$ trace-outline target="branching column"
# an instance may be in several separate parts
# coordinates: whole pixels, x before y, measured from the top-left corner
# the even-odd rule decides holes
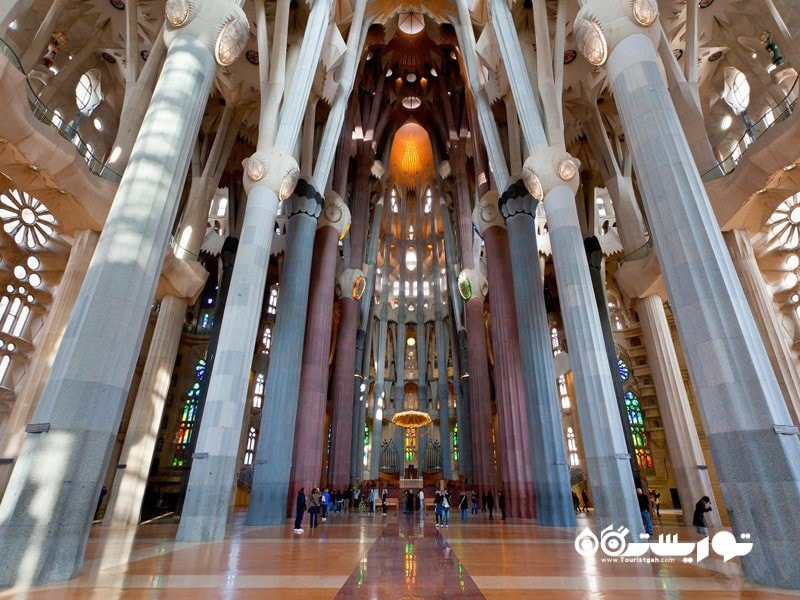
[[[166,27],[169,49],[161,75],[101,236],[33,419],[37,426],[30,429],[0,508],[0,586],[44,583],[72,578],[82,566],[92,517],[118,429],[178,203],[194,139],[197,134],[216,67],[213,51],[223,22],[234,21],[232,46],[243,49],[248,29],[247,19],[237,4],[230,2],[203,3],[196,7],[198,13],[179,28]]]

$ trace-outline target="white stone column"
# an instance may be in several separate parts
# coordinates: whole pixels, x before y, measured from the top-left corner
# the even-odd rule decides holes
[[[58,20],[63,12],[66,3],[65,0],[55,0],[50,6],[34,37],[20,61],[25,73],[30,72],[38,63],[47,48],[50,39]]]
[[[1,498],[6,487],[25,436],[25,426],[30,423],[39,398],[49,375],[52,362],[60,346],[62,337],[82,284],[98,239],[98,234],[89,230],[76,231],[68,261],[49,309],[44,329],[39,335],[37,347],[28,365],[25,378],[13,406],[0,441],[0,491]]]
[[[73,578],[82,568],[93,513],[116,437],[172,227],[194,140],[197,134],[216,69],[215,49],[219,35],[227,36],[230,50],[242,49],[247,38],[248,20],[237,3],[211,0],[195,3],[185,16],[172,12],[174,27],[166,27],[168,54],[127,168],[123,176],[63,338],[0,507],[0,586],[41,584]],[[217,58],[235,59],[235,52]]]
[[[685,524],[691,526],[695,503],[704,495],[712,499],[712,506],[717,506],[700,444],[699,439],[663,305],[662,299],[657,295],[651,295],[637,300],[637,310],[653,378],[660,412],[663,419],[666,439],[673,466]],[[715,528],[721,525],[718,509],[706,514],[708,525]]]
[[[757,326],[782,393],[795,425],[800,424],[800,369],[789,345],[789,340],[780,323],[778,314],[770,292],[762,276],[753,251],[752,241],[749,232],[742,230],[731,230],[723,233],[723,237],[730,253],[732,260]]]

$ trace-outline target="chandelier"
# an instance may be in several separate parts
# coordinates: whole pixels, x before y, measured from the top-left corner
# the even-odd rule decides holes
[[[404,410],[394,414],[392,421],[395,425],[406,428],[411,428],[415,429],[423,427],[431,423],[432,421],[430,415],[424,412],[415,410]]]

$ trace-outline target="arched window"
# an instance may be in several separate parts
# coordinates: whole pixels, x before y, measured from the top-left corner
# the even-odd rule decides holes
[[[551,341],[551,345],[554,356],[561,352],[561,348],[559,332],[557,327],[551,327],[550,333]]]
[[[278,297],[279,292],[278,288],[278,284],[275,284],[270,290],[268,301],[268,305],[267,310],[268,314],[276,314]]]
[[[263,404],[263,400],[265,383],[265,377],[262,373],[257,373],[255,381],[253,391],[253,399],[252,404],[253,408],[258,409],[262,408]]]
[[[257,437],[257,430],[252,425],[249,429],[247,443],[245,452],[244,457],[244,465],[252,465],[254,457],[256,445]]]
[[[262,335],[262,354],[269,355],[271,348],[272,331],[271,326],[267,325],[264,329]]]
[[[557,381],[562,410],[569,410],[571,407],[571,403],[570,398],[568,392],[567,384],[565,376],[560,376]]]
[[[627,391],[624,395],[627,415],[630,426],[632,440],[638,464],[640,468],[653,468],[653,461],[649,450],[647,438],[644,425],[644,421],[639,399],[633,391]]]
[[[567,428],[567,450],[568,448],[570,466],[579,466],[580,462],[577,445],[573,428],[571,426]]]

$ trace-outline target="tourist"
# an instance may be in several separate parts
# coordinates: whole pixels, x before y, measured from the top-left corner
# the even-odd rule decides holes
[[[499,509],[501,513],[501,520],[505,520],[506,518],[505,510],[506,506],[505,501],[505,496],[502,490],[499,490],[497,500]]]
[[[468,522],[468,510],[469,504],[466,496],[466,492],[462,492],[459,501],[459,507],[461,510],[461,519],[463,523]],[[473,500],[474,509],[477,513],[477,502]],[[474,491],[473,493],[473,499],[474,497]]]
[[[387,516],[387,510],[388,490],[384,489],[381,496],[382,508],[382,512],[383,516]]]
[[[306,509],[306,498],[303,487],[301,487],[297,494],[296,505],[296,515],[294,527],[294,533],[303,533],[303,529],[301,527],[303,516]]]
[[[443,527],[449,527],[450,517],[450,500],[451,496],[449,490],[446,490],[442,496],[441,507],[442,511],[441,522]]]
[[[439,527],[442,523],[442,504],[443,498],[442,493],[436,489],[434,498],[435,518],[435,527]]]
[[[583,502],[583,510],[588,513],[589,503],[589,499],[587,493],[585,489],[583,489],[581,493],[582,498]]]
[[[471,494],[471,504],[472,514],[477,515],[478,513],[478,495],[477,493],[474,489]]]
[[[705,517],[705,513],[714,509],[710,505],[710,499],[708,496],[704,496],[696,503],[693,518],[693,524],[696,528],[697,533],[708,537],[709,531]]]
[[[330,495],[327,489],[324,489],[322,493],[322,501],[321,512],[322,520],[324,523],[327,519],[328,508],[330,501]]]
[[[660,519],[660,499],[661,493],[654,489],[650,491],[652,504],[655,509],[656,514]]]
[[[310,518],[310,530],[316,528],[318,524],[318,514],[320,510],[322,502],[322,497],[319,488],[314,488],[311,495],[309,507],[308,509]]]
[[[486,494],[486,505],[489,515],[489,520],[493,520],[493,511],[495,506],[495,502],[494,495],[490,489]]]
[[[637,496],[640,510],[645,530],[648,536],[653,534],[653,528],[650,511],[650,501],[649,496],[643,493],[642,488],[636,488]]]
[[[369,506],[369,512],[370,516],[374,516],[376,504],[378,499],[378,491],[374,486],[370,490],[368,498]]]
[[[425,500],[425,496],[424,492],[421,488],[418,495],[420,515],[420,519],[424,519],[425,510],[425,506],[424,502]]]
[[[574,510],[576,513],[581,512],[580,505],[580,500],[576,493],[572,490],[572,499]]]

